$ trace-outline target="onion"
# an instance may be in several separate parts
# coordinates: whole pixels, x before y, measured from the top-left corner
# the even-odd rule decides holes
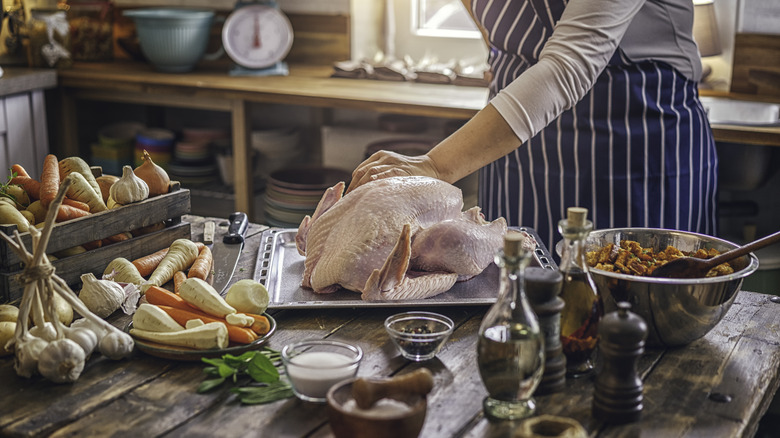
[[[149,191],[149,197],[155,196],[169,192],[170,178],[166,171],[161,167],[153,162],[152,158],[146,150],[144,150],[142,159],[143,163],[134,170],[135,175],[144,181],[148,185]]]

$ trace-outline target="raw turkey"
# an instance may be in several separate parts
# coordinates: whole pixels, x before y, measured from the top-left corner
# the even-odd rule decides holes
[[[345,185],[341,182],[326,191],[312,216],[304,217],[295,239],[298,252],[306,257],[302,285],[319,293],[331,293],[343,288],[362,293],[362,300],[397,300],[424,299],[449,290],[455,282],[468,279],[481,273],[491,262],[502,244],[507,227],[503,217],[491,222],[485,221],[478,207],[463,211],[463,198],[459,188],[437,179],[426,177],[394,177],[368,182],[342,197]]]

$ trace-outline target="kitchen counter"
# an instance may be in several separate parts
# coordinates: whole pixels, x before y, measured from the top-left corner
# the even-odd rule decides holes
[[[108,63],[77,63],[71,68],[58,71],[62,99],[63,155],[79,155],[80,149],[76,130],[78,113],[76,106],[78,99],[224,111],[231,114],[234,170],[235,209],[246,212],[255,219],[249,137],[251,132],[248,104],[255,103],[298,105],[325,109],[336,108],[354,109],[382,113],[391,113],[468,120],[487,103],[488,92],[486,88],[436,84],[331,78],[332,68],[328,66],[291,65],[289,76],[241,77],[227,75],[228,66],[205,66],[184,74],[157,73],[149,64],[124,61]],[[715,140],[780,146],[780,127],[758,127],[723,125],[713,125]],[[702,91],[702,95],[715,93],[721,97],[743,98],[739,96]]]
[[[12,358],[0,358],[0,381],[4,382],[0,403],[0,436],[191,436],[332,437],[326,406],[291,398],[264,405],[240,405],[226,386],[202,395],[194,392],[204,378],[202,363],[171,361],[136,352],[131,357],[115,362],[95,354],[76,383],[57,385],[39,378],[25,379],[15,375]],[[741,291],[724,319],[706,336],[682,348],[648,348],[637,365],[644,384],[644,408],[639,422],[613,427],[596,421],[591,414],[593,383],[590,378],[569,379],[563,392],[537,397],[537,413],[569,417],[581,423],[592,437],[752,437],[780,382],[780,343],[775,339],[780,322],[779,305],[770,296]],[[431,438],[468,437],[512,437],[519,422],[489,422],[482,414],[482,399],[487,395],[478,373],[476,361],[477,332],[487,306],[439,306],[435,310],[454,319],[457,328],[437,357],[424,363],[412,363],[400,357],[384,331],[382,321],[402,308],[323,308],[312,309],[268,310],[279,326],[266,345],[278,351],[288,343],[310,338],[337,339],[361,346],[365,354],[358,373],[362,377],[387,377],[426,367],[434,374],[435,385],[428,397],[428,411],[421,437]],[[233,282],[253,275],[263,227],[251,223]],[[186,215],[183,219],[192,223],[192,239],[201,240],[204,218]],[[120,313],[109,318],[116,325],[124,328],[131,318]]]
[[[57,86],[57,74],[56,70],[50,69],[38,69],[18,67],[3,67],[3,75],[0,79],[0,97],[15,94],[27,92],[40,89],[48,89]]]

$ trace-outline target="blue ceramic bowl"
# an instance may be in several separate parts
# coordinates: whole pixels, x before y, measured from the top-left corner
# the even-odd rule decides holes
[[[142,8],[123,11],[124,15],[134,20],[142,52],[149,62],[159,71],[176,73],[191,71],[204,54],[209,40],[210,28],[214,18],[214,11],[205,9],[165,8]]]

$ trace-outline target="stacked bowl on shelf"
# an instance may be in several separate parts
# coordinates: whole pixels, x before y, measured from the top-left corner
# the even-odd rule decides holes
[[[177,180],[186,185],[199,185],[212,183],[218,179],[217,165],[214,160],[212,149],[214,143],[229,141],[228,131],[221,129],[197,128],[183,128],[181,140],[175,143],[173,155],[174,159],[168,164],[168,171],[173,179]]]
[[[170,163],[173,157],[173,147],[176,134],[172,131],[164,128],[144,128],[137,133],[135,139],[135,158],[134,163],[135,167],[140,166],[143,162],[143,152],[147,151],[153,161],[167,171]]]
[[[118,176],[122,175],[122,167],[125,165],[134,165],[134,145],[137,134],[146,127],[141,123],[130,121],[125,121],[108,125],[101,128],[98,133],[98,142],[91,145],[91,157],[90,164],[94,166],[102,166],[102,173]]]
[[[324,193],[326,189],[332,187],[340,181],[348,183],[351,176],[347,171],[331,168],[308,166],[284,168],[271,173],[267,181],[264,203],[265,220],[268,225],[284,228],[297,228],[306,215],[312,215]]]

